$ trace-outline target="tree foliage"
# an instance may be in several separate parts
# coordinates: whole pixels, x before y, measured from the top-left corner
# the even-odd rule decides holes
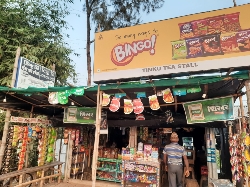
[[[87,36],[87,45],[86,43],[87,57],[88,85],[92,84],[91,83],[91,72],[92,74],[91,65],[90,46],[92,41],[91,41],[90,36],[91,24],[91,20],[95,26],[95,30],[100,29],[100,31],[111,30],[113,29],[126,27],[130,26],[135,25],[141,22],[140,15],[143,12],[149,13],[158,9],[162,7],[165,0],[84,0],[83,11],[86,12],[87,18],[86,22]]]
[[[62,28],[67,28],[67,24],[65,18],[69,13],[67,10],[68,0],[60,0],[62,1],[52,0],[47,1],[41,0],[1,0],[0,5],[0,81],[0,85],[10,85],[10,83],[16,51],[17,47],[21,47],[21,56],[49,68],[55,63],[57,76],[56,85],[65,85],[68,78],[75,80],[76,76],[75,70],[69,55],[73,52],[63,40]]]
[[[110,30],[114,29],[127,27],[132,26],[138,24],[142,21],[140,15],[144,12],[148,13],[153,12],[158,9],[162,7],[164,3],[164,0],[122,0],[124,1],[118,0],[108,0],[110,1],[102,0],[97,0],[93,3],[92,14],[92,19],[94,23],[98,26],[100,25],[100,29],[101,31]]]

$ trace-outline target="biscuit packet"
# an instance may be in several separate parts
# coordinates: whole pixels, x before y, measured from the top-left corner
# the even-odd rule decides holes
[[[184,39],[194,37],[193,27],[191,23],[192,22],[187,22],[189,23],[181,23],[179,24],[180,34],[180,39]]]
[[[236,33],[234,32],[229,33],[221,34],[220,37],[221,48],[224,54],[225,53],[232,53],[241,51],[239,50],[236,38]]]
[[[171,42],[172,46],[172,58],[173,60],[180,59],[185,59],[187,55],[187,51],[186,44],[185,40],[180,40],[176,41],[173,41]]]
[[[220,38],[220,34],[213,34],[215,35],[211,35],[203,36],[201,39],[203,50],[204,55],[207,56],[211,56],[223,54],[222,49],[221,51]]]
[[[187,58],[193,58],[203,56],[203,51],[201,42],[200,38],[190,38],[192,39],[188,39],[186,40],[187,52]]]
[[[244,52],[245,51],[250,51],[250,29],[248,30],[243,30],[236,33],[236,41],[238,45],[240,51]]]

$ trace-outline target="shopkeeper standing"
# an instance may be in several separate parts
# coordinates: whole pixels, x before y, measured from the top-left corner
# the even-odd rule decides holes
[[[170,139],[171,143],[165,146],[163,151],[164,157],[164,162],[166,171],[168,171],[168,175],[169,187],[183,187],[182,181],[183,177],[183,168],[182,157],[183,157],[186,168],[185,175],[187,178],[189,175],[189,169],[188,171],[189,165],[188,161],[184,147],[178,144],[179,139],[177,133],[173,132],[171,135]]]

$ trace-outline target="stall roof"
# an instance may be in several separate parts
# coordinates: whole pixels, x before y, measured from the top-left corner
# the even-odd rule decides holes
[[[152,111],[149,107],[149,103],[148,98],[141,98],[145,108],[143,113],[147,121],[148,126],[166,126],[165,118],[164,116],[166,111],[170,110],[173,114],[175,121],[172,125],[185,125],[186,123],[185,114],[182,105],[183,102],[193,101],[202,99],[202,95],[207,91],[208,98],[213,98],[231,95],[239,94],[239,92],[244,85],[244,80],[249,79],[248,71],[241,71],[228,76],[227,75],[221,76],[200,76],[188,78],[176,79],[178,78],[172,79],[150,80],[143,84],[139,82],[134,82],[111,84],[101,85],[101,90],[109,95],[113,95],[117,93],[126,93],[126,98],[131,99],[135,99],[138,92],[145,92],[147,97],[167,88],[186,88],[194,86],[200,86],[201,92],[188,94],[184,96],[176,96],[177,102],[178,103],[166,104],[161,97],[158,98],[161,108],[156,111]],[[57,120],[59,125],[62,125],[63,112],[63,108],[70,106],[73,102],[75,106],[82,107],[96,107],[97,85],[90,87],[76,87],[79,88],[84,88],[84,95],[79,96],[75,95],[69,96],[69,102],[65,105],[51,105],[48,101],[49,92],[54,92],[71,91],[77,88],[75,87],[64,87],[42,88],[36,88],[20,89],[4,87],[0,87],[0,108],[7,109],[25,111],[30,111],[33,105],[34,109],[32,112],[49,116],[55,120]],[[110,126],[128,126],[130,125],[129,121],[135,120],[135,114],[125,115],[123,111],[123,99],[121,99],[121,108],[115,113],[109,111],[108,107],[102,108],[108,112],[108,118]],[[139,126],[144,122],[135,122]],[[6,98],[6,102],[2,101]]]

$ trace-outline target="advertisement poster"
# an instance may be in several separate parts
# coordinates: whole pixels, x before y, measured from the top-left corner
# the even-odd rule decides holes
[[[66,123],[84,124],[95,124],[96,120],[96,108],[84,107],[69,107],[64,109],[64,117],[63,122]]]
[[[183,106],[185,111],[187,122],[188,124],[199,123],[204,123],[208,122],[217,121],[234,120],[233,109],[233,97],[223,97],[221,98],[209,99],[192,102],[184,103]]]
[[[107,112],[102,112],[101,117],[100,132],[100,134],[108,134],[108,129],[107,116]]]
[[[16,77],[15,88],[25,88],[32,87],[41,88],[54,87],[55,79],[56,75],[55,71],[53,71],[47,68],[33,62],[29,60],[22,57],[20,57],[18,63],[18,65]]]
[[[192,72],[216,69],[246,66],[250,66],[250,27],[249,16],[250,4],[246,4],[240,6],[186,16],[144,24],[109,31],[99,32],[95,34],[94,79],[95,82],[107,82],[111,80],[118,80],[154,76],[173,74],[173,73]]]

